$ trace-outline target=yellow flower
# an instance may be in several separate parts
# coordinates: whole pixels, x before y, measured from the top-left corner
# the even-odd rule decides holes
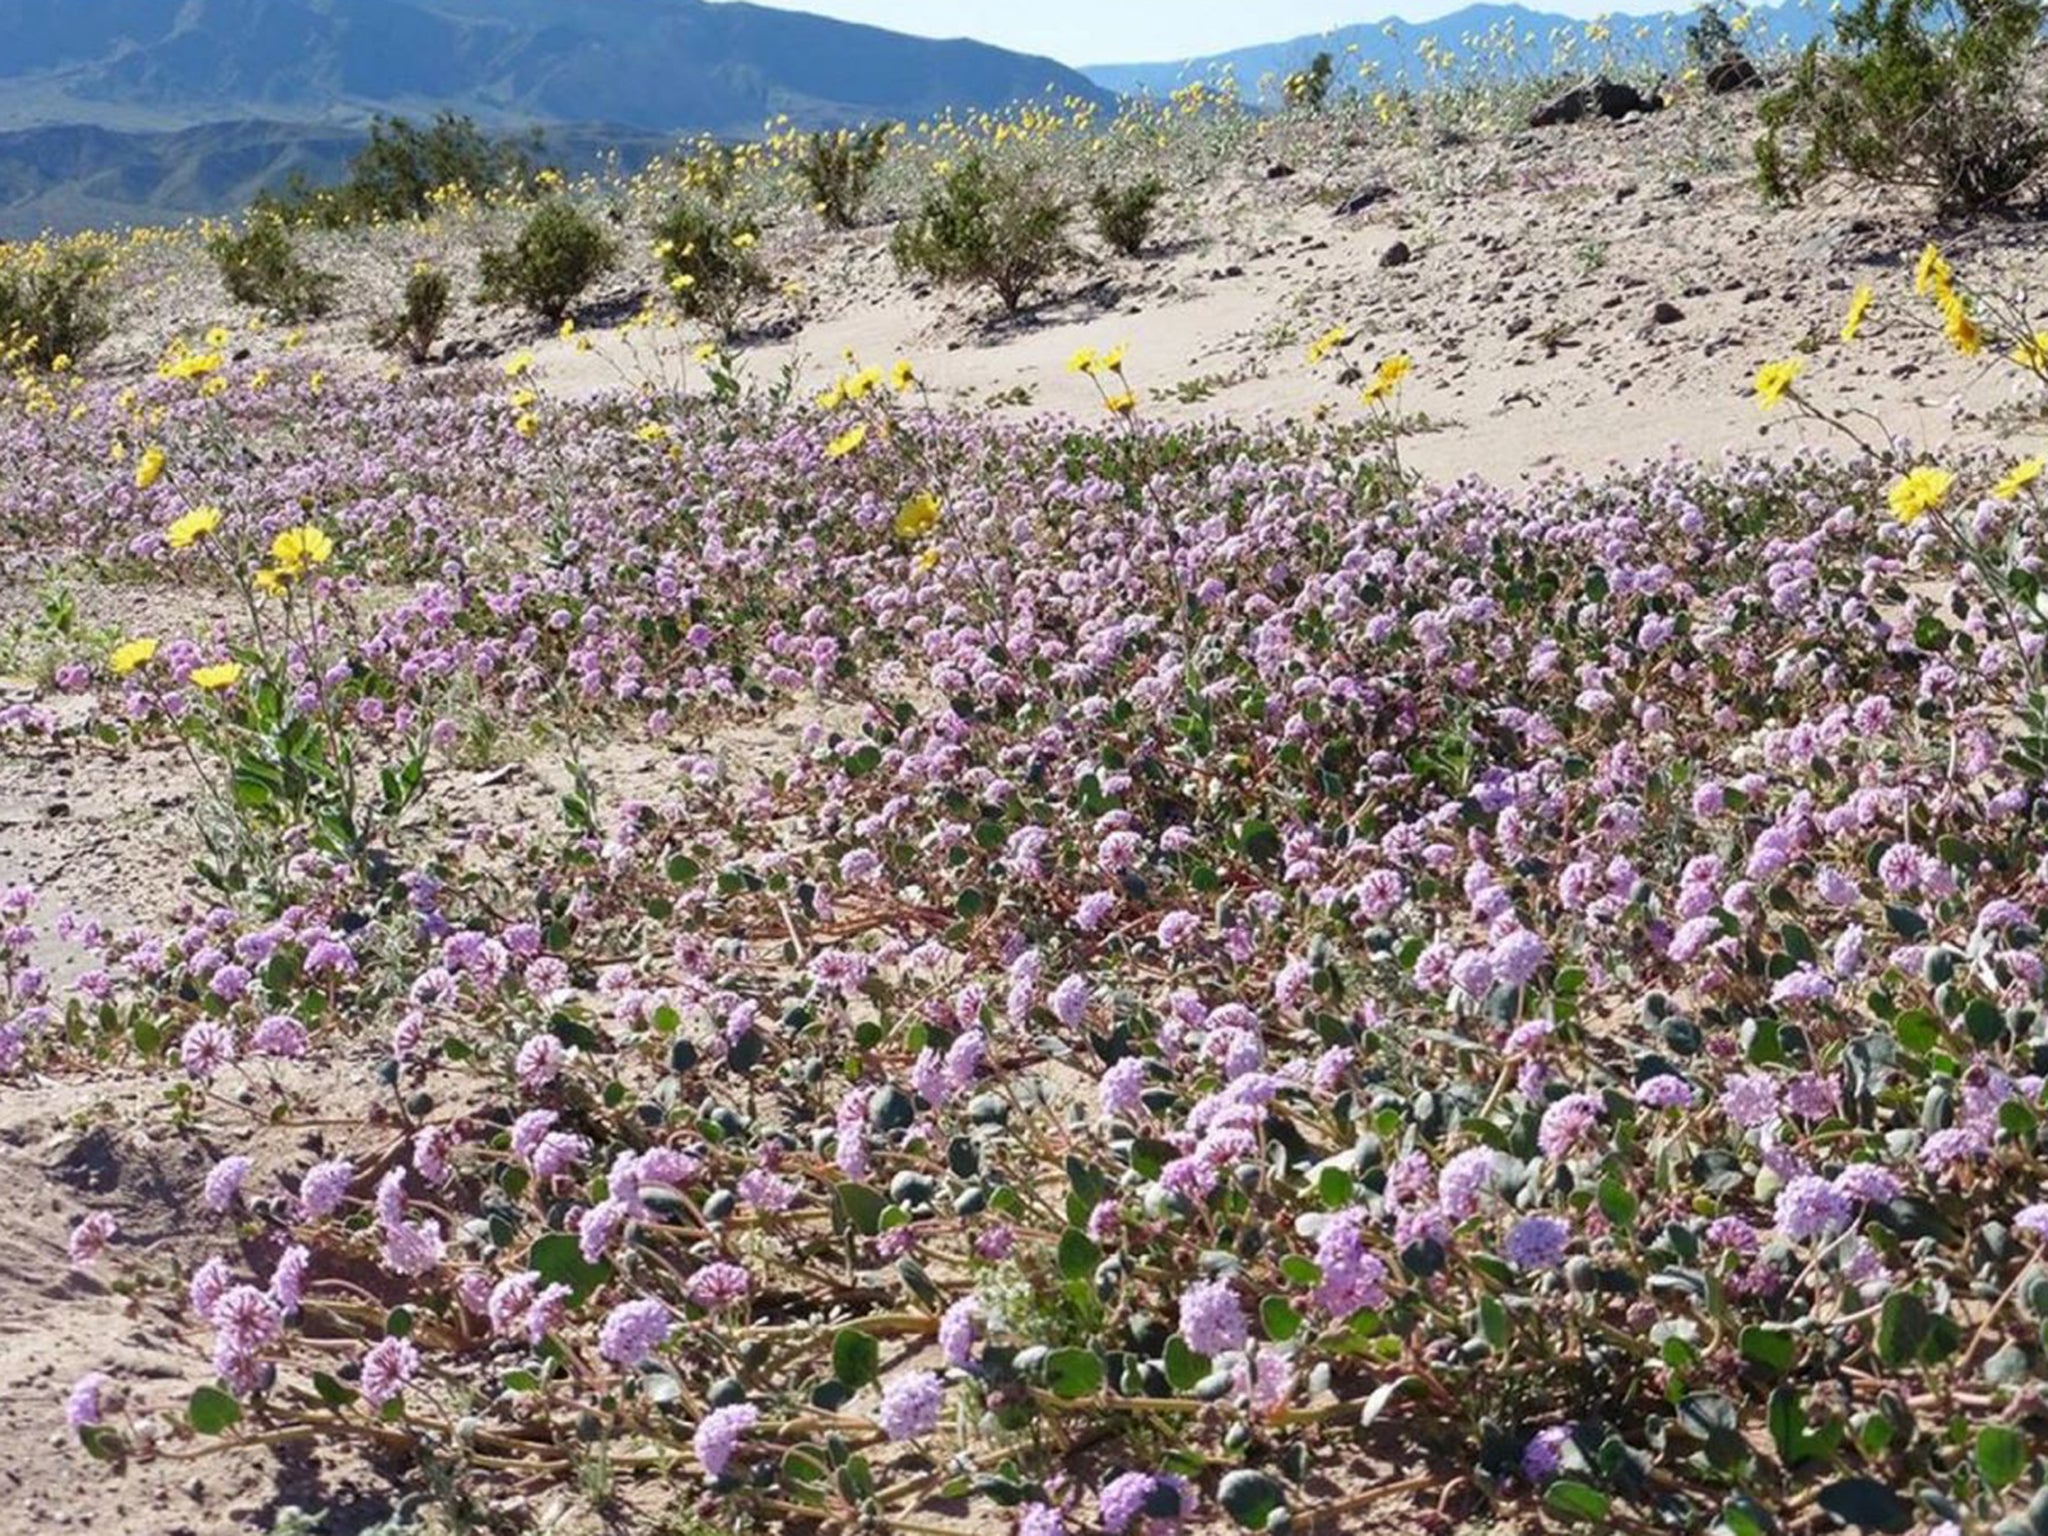
[[[169,380],[184,380],[201,379],[217,372],[224,365],[224,358],[218,350],[208,352],[187,354],[169,359],[158,367],[159,377]]]
[[[710,341],[705,341],[695,348],[692,355],[694,360],[700,364],[709,363],[717,357],[718,351],[717,345]]]
[[[160,447],[150,446],[142,455],[135,470],[135,486],[141,490],[149,490],[161,477],[167,462],[164,453]]]
[[[210,505],[203,505],[192,509],[173,521],[166,533],[167,542],[173,550],[182,550],[189,547],[217,529],[222,520],[221,508]]]
[[[515,430],[521,438],[530,441],[537,435],[540,425],[539,417],[527,412],[519,416],[514,423]]]
[[[284,530],[273,539],[270,549],[272,559],[282,574],[296,576],[315,566],[323,564],[332,556],[333,544],[328,535],[317,526],[306,525]]]
[[[254,576],[253,584],[258,592],[271,597],[282,596],[291,578],[290,573],[268,567],[258,569]]]
[[[504,376],[511,379],[521,378],[529,373],[534,365],[533,353],[523,351],[510,356],[503,365]]]
[[[1390,399],[1400,384],[1412,370],[1412,358],[1406,354],[1395,354],[1381,361],[1376,369],[1374,377],[1363,392],[1363,401],[1368,404],[1381,403]]]
[[[816,397],[816,404],[823,410],[830,411],[835,409],[846,400],[844,379],[835,382],[833,386]]]
[[[231,333],[226,327],[216,326],[207,331],[204,338],[205,344],[208,348],[218,350],[226,347],[232,339]]]
[[[1136,410],[1138,403],[1135,393],[1125,391],[1105,397],[1105,406],[1113,415],[1128,416]]]
[[[649,421],[637,428],[634,435],[638,441],[645,443],[659,443],[667,440],[669,432],[666,426],[659,422]]]
[[[860,371],[845,382],[845,393],[848,398],[854,400],[862,399],[882,382],[882,371],[877,367],[870,367]]]
[[[2048,377],[2048,332],[2037,332],[2018,343],[2010,356],[2011,361],[2039,375]]]
[[[154,638],[138,638],[126,642],[116,648],[110,655],[109,664],[112,673],[117,676],[126,676],[152,660],[157,653],[159,642]]]
[[[1981,329],[1970,315],[1964,301],[1951,290],[1943,292],[1941,305],[1943,313],[1945,334],[1953,346],[1964,356],[1973,356],[1982,352],[1984,343]]]
[[[243,669],[240,664],[233,662],[225,662],[196,669],[189,676],[190,683],[206,691],[219,691],[232,687],[241,677]]]
[[[1766,364],[1758,370],[1754,382],[1754,391],[1760,409],[1768,410],[1786,396],[1804,369],[1803,360],[1787,359]]]
[[[1951,278],[1950,268],[1934,244],[1930,243],[1924,249],[1917,263],[1915,277],[1915,295],[1924,295],[1932,291],[1938,296],[1948,291]]]
[[[940,549],[936,546],[930,546],[918,554],[912,562],[913,573],[921,576],[927,574],[936,567],[940,559]]]
[[[510,398],[510,404],[516,411],[523,411],[529,409],[537,403],[539,397],[534,390],[528,388],[516,391]]]
[[[1069,373],[1093,373],[1098,365],[1098,355],[1095,348],[1084,346],[1071,355],[1066,366]]]
[[[1350,334],[1345,326],[1339,325],[1328,330],[1311,343],[1307,350],[1307,361],[1312,366],[1320,363],[1329,353],[1348,342]]]
[[[1860,284],[1854,291],[1840,335],[1844,344],[1853,341],[1860,329],[1874,300],[1874,291],[1869,284]]]
[[[2011,468],[1993,489],[1993,495],[2000,499],[2011,500],[2019,496],[2022,491],[2040,477],[2048,465],[2048,458],[2035,456],[2021,460]]]
[[[732,244],[740,250],[750,250],[757,244],[757,236],[749,231],[741,231],[733,236]]]
[[[901,539],[912,540],[923,537],[933,531],[941,521],[942,505],[937,497],[926,491],[909,497],[900,507],[893,522],[894,533]]]
[[[576,324],[572,316],[563,320],[559,333],[561,339],[568,339],[574,336],[576,332]]]
[[[308,383],[310,393],[317,396],[322,393],[326,376],[324,370],[315,370],[310,376]]]
[[[1952,473],[1933,466],[1923,465],[1912,470],[1890,488],[1888,498],[1891,510],[1900,522],[1910,526],[1941,505],[1955,480]]]
[[[900,394],[917,382],[913,366],[906,358],[896,362],[890,372],[890,382],[893,389]]]
[[[864,423],[856,425],[832,441],[824,452],[827,460],[835,460],[843,458],[858,450],[867,438],[867,427]]]

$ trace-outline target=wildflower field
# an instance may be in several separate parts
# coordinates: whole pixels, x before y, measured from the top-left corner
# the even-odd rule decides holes
[[[1720,365],[1743,413],[1838,445],[1646,463],[1508,488],[1409,466],[1431,356],[1363,346],[1334,314],[1288,349],[1304,408],[1288,419],[1157,413],[1145,355],[1077,325],[1042,415],[966,409],[931,392],[918,354],[844,360],[821,391],[761,373],[668,293],[622,310],[655,367],[613,389],[555,388],[602,314],[463,364],[406,368],[216,303],[101,367],[21,345],[0,413],[0,874],[0,1166],[24,1197],[0,1228],[12,1317],[38,1333],[2,1405],[25,1446],[28,1530],[86,1486],[131,1489],[108,1530],[806,1532],[1143,1536],[1218,1531],[2048,1532],[2048,1259],[2043,460],[2020,445],[1906,444],[1862,411],[1850,363],[1875,332],[2037,390],[2048,354],[2023,305],[1918,241],[1893,273],[1844,292],[1821,341]],[[121,261],[176,267],[177,239],[131,241]]]

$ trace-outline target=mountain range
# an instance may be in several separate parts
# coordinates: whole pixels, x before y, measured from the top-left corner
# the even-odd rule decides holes
[[[1273,100],[1279,82],[1326,50],[1338,64],[1338,85],[1356,78],[1359,70],[1371,64],[1377,83],[1423,85],[1427,76],[1419,50],[1427,39],[1460,55],[1459,65],[1482,73],[1529,66],[1551,59],[1554,39],[1572,39],[1581,58],[1595,58],[1609,44],[1623,57],[1669,68],[1683,62],[1685,29],[1699,13],[1693,8],[1643,15],[1616,15],[1599,22],[1512,4],[1471,4],[1426,22],[1384,21],[1338,27],[1325,32],[1181,61],[1088,65],[1084,71],[1095,84],[1118,94],[1148,93],[1158,98],[1194,81],[1214,81],[1227,69],[1247,96]],[[1799,46],[1830,28],[1830,18],[1816,0],[1786,0],[1778,6],[1754,8],[1748,32],[1769,47]],[[1475,52],[1464,40],[1504,34],[1509,27],[1518,39],[1534,37],[1521,63]],[[1603,43],[1595,29],[1602,26],[1611,34]]]
[[[0,0],[0,235],[229,211],[294,170],[325,180],[346,163],[373,116],[462,112],[489,128],[544,128],[551,158],[571,165],[607,146],[638,154],[682,134],[753,135],[778,116],[805,128],[918,117],[948,108],[996,107],[1049,92],[1106,102],[1110,95],[1068,66],[970,41],[936,41],[779,9],[695,0]]]

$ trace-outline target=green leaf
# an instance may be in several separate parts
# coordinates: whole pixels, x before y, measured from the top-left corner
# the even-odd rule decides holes
[[[1077,1227],[1069,1227],[1063,1232],[1058,1244],[1057,1259],[1061,1274],[1069,1280],[1085,1280],[1091,1278],[1102,1257],[1100,1248]]]
[[[1768,1426],[1782,1464],[1789,1468],[1797,1465],[1805,1459],[1806,1421],[1803,1404],[1796,1388],[1782,1385],[1770,1395],[1767,1416]]]
[[[1106,1376],[1102,1358],[1092,1350],[1074,1347],[1053,1350],[1045,1359],[1044,1366],[1047,1384],[1054,1395],[1064,1400],[1074,1400],[1089,1397],[1101,1391]]]
[[[1821,1491],[1817,1498],[1821,1508],[1841,1522],[1866,1529],[1895,1534],[1909,1529],[1913,1523],[1913,1509],[1889,1488],[1869,1477],[1857,1476],[1839,1480]]]
[[[1743,1358],[1781,1376],[1790,1370],[1796,1357],[1796,1345],[1790,1336],[1779,1330],[1761,1326],[1751,1326],[1743,1329],[1739,1339],[1739,1349]]]
[[[1592,1522],[1606,1521],[1611,1504],[1606,1494],[1587,1484],[1571,1479],[1558,1479],[1550,1484],[1545,1492],[1544,1505],[1552,1512],[1567,1518]]]
[[[345,1408],[358,1399],[358,1393],[328,1373],[316,1371],[311,1378],[315,1391],[325,1405],[335,1409]]]
[[[1260,1307],[1261,1323],[1267,1338],[1275,1343],[1283,1343],[1295,1337],[1301,1327],[1301,1318],[1287,1297],[1276,1294],[1264,1297]]]
[[[553,1233],[538,1239],[529,1251],[528,1263],[544,1280],[568,1287],[574,1302],[579,1305],[612,1277],[613,1270],[609,1262],[590,1263],[583,1259],[576,1236],[565,1233]]]
[[[881,1220],[887,1201],[881,1193],[868,1186],[852,1182],[843,1182],[833,1187],[832,1202],[832,1217],[836,1228],[853,1230],[865,1236],[874,1236],[879,1233]]]
[[[1928,1333],[1930,1319],[1926,1307],[1919,1297],[1911,1292],[1897,1291],[1888,1296],[1882,1307],[1876,1339],[1877,1354],[1883,1363],[1893,1367],[1902,1366],[1915,1358]]]
[[[1240,1528],[1253,1531],[1264,1531],[1274,1515],[1286,1507],[1285,1490],[1277,1480],[1265,1472],[1241,1468],[1226,1474],[1218,1486],[1217,1501]]]
[[[1206,1372],[1200,1357],[1196,1356],[1181,1335],[1175,1333],[1169,1337],[1165,1346],[1163,1364],[1170,1385],[1178,1392],[1184,1393],[1190,1390],[1202,1379]]]
[[[1479,1303],[1479,1315],[1480,1333],[1490,1347],[1496,1351],[1505,1350],[1509,1339],[1509,1321],[1505,1305],[1495,1296],[1485,1295]]]
[[[1625,1229],[1632,1227],[1639,1207],[1638,1199],[1617,1176],[1610,1174],[1601,1182],[1598,1193],[1598,1201],[1601,1211],[1615,1227]]]
[[[848,1328],[840,1330],[834,1337],[832,1348],[832,1365],[834,1378],[851,1391],[856,1391],[876,1380],[880,1366],[880,1344],[875,1338],[857,1329]]]
[[[210,1436],[222,1434],[238,1422],[242,1415],[241,1407],[235,1398],[217,1387],[201,1386],[193,1391],[188,1406],[188,1421],[197,1433]]]
[[[2016,1429],[2006,1425],[1985,1425],[1978,1430],[1974,1451],[1975,1463],[1981,1475],[1994,1490],[2003,1490],[2019,1480],[2026,1467],[2027,1449],[2025,1437]]]

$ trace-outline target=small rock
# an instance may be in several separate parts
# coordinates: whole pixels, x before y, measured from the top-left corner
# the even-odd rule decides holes
[[[1533,327],[1533,320],[1527,316],[1517,316],[1508,323],[1506,334],[1509,339],[1514,339],[1528,332]]]
[[[1274,162],[1268,166],[1265,174],[1268,181],[1275,181],[1290,178],[1296,174],[1295,169],[1290,165],[1284,162]]]
[[[1333,216],[1342,217],[1355,215],[1393,195],[1393,189],[1385,183],[1374,183],[1362,188],[1335,208]]]
[[[1529,127],[1536,128],[1575,123],[1593,115],[1617,122],[1634,114],[1661,111],[1663,99],[1654,92],[1646,97],[1631,86],[1599,76],[1589,82],[1573,87],[1534,111],[1529,118]]]
[[[1693,189],[1693,184],[1686,178],[1674,178],[1668,183],[1667,194],[1672,197],[1683,197],[1689,195]]]
[[[1635,196],[1639,189],[1636,183],[1630,182],[1615,188],[1614,199],[1618,205]]]
[[[1654,307],[1651,314],[1652,323],[1663,325],[1674,324],[1684,319],[1683,311],[1676,305],[1668,301],[1660,301]]]
[[[1764,83],[1761,73],[1747,57],[1738,50],[1730,50],[1704,72],[1704,83],[1711,94],[1726,94],[1761,88]]]
[[[1397,240],[1384,251],[1380,259],[1380,267],[1391,268],[1403,266],[1411,262],[1414,254],[1406,242]]]

